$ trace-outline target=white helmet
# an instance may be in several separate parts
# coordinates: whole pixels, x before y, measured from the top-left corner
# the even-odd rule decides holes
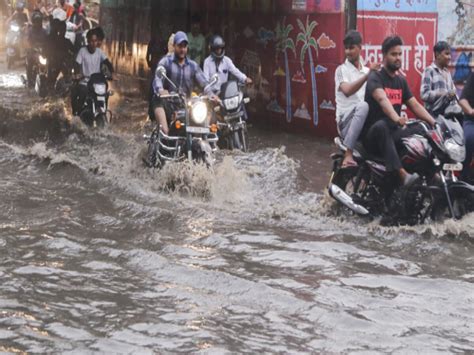
[[[60,21],[66,21],[67,17],[67,12],[60,8],[56,8],[52,13],[53,19],[57,19]]]

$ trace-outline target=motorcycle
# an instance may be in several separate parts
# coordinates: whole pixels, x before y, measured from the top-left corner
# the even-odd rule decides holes
[[[448,216],[454,219],[462,218],[466,213],[474,211],[474,187],[457,179],[456,172],[460,171],[465,157],[464,137],[462,128],[456,118],[447,118],[442,115],[437,115],[435,128],[428,127],[424,122],[417,121],[408,123],[419,126],[419,132],[409,137],[402,139],[403,147],[400,154],[403,167],[410,173],[419,173],[420,179],[409,187],[399,186],[399,178],[386,171],[383,160],[370,154],[359,144],[354,152],[354,157],[359,166],[352,168],[341,168],[346,148],[338,137],[334,140],[341,152],[332,155],[333,163],[333,170],[328,188],[330,196],[349,210],[361,216],[382,216],[382,223],[390,225],[403,224],[412,225],[422,223],[429,217],[435,221]]]
[[[218,118],[219,138],[220,138],[219,142],[222,142],[222,148],[226,148],[231,150],[238,149],[244,152],[248,151],[247,128],[247,122],[246,124],[247,115],[245,105],[250,102],[250,98],[245,98],[240,88],[240,85],[235,81],[230,81],[222,84],[220,92],[220,98],[221,102],[219,106],[216,106],[215,111],[219,113]]]
[[[22,36],[22,30],[17,22],[14,21],[10,23],[9,28],[6,35],[6,45],[7,67],[9,69],[11,69],[16,61],[22,60],[25,56],[24,52]]]
[[[113,116],[108,107],[108,101],[110,97],[114,95],[113,91],[109,89],[108,81],[112,79],[101,73],[92,74],[87,84],[88,93],[83,107],[80,111],[79,117],[85,124],[91,127],[97,127],[102,128],[111,123]]]
[[[160,127],[156,127],[150,136],[144,136],[148,146],[147,153],[144,161],[147,166],[155,168],[162,167],[165,163],[186,160],[205,163],[209,168],[213,165],[214,159],[213,153],[217,150],[217,144],[218,140],[217,131],[217,125],[210,125],[209,99],[206,95],[194,96],[188,99],[166,75],[166,69],[163,67],[159,67],[156,72],[163,78],[170,83],[177,93],[166,95],[161,95],[160,98],[164,100],[168,100],[172,106],[177,108],[173,116],[170,126],[169,135],[165,134]],[[216,83],[218,79],[217,75],[212,78],[211,83],[203,90],[205,91]]]

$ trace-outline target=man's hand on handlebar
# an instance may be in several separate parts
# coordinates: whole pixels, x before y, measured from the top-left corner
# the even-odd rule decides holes
[[[245,82],[248,86],[249,85],[253,84],[253,80],[250,78],[248,76]]]
[[[167,90],[161,89],[163,90],[159,90],[159,94],[160,96],[163,95],[169,95],[169,91]]]
[[[405,117],[399,117],[396,123],[400,126],[403,127],[405,127],[408,121],[409,120]]]
[[[213,94],[209,96],[209,101],[213,103],[220,104],[221,102],[220,98],[217,95]]]

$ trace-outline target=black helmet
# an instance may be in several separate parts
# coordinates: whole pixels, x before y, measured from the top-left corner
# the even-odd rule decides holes
[[[43,18],[42,14],[38,11],[34,11],[32,14],[31,18],[32,24],[37,26],[42,25],[43,19]]]
[[[211,39],[210,43],[211,55],[215,58],[220,59],[224,57],[225,53],[225,42],[222,37],[218,35],[214,35]],[[216,52],[217,49],[222,49],[221,55],[217,55]]]

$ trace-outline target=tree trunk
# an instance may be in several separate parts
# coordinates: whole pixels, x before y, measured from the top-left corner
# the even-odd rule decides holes
[[[316,127],[317,127],[319,122],[318,105],[317,83],[316,82],[315,68],[312,55],[311,48],[308,49],[310,65],[311,73],[312,92],[313,100],[313,122]]]
[[[284,52],[285,65],[285,69],[286,91],[286,119],[288,123],[291,122],[292,118],[292,107],[291,86],[291,78],[289,69],[288,56],[286,49]]]

